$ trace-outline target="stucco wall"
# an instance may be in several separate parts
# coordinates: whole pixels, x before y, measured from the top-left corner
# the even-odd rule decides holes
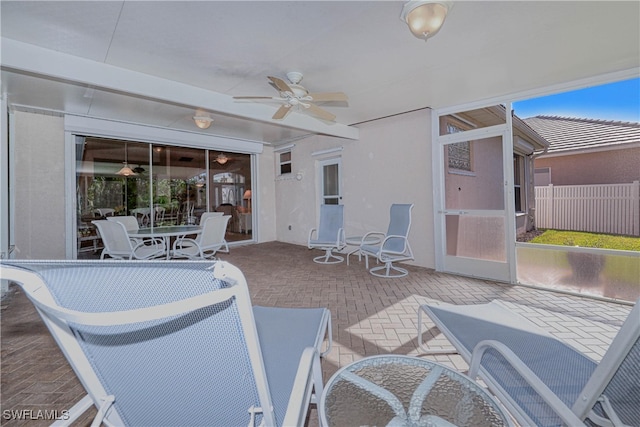
[[[15,204],[14,208],[16,259],[65,259],[65,205],[64,182],[64,118],[54,116],[21,112],[14,112],[15,129],[14,154],[15,165],[14,174]]]
[[[555,185],[579,185],[602,184],[630,183],[640,179],[640,147],[628,149],[622,149],[580,154],[549,157],[540,157],[535,159],[535,168],[551,167],[551,183]]]
[[[64,180],[65,144],[64,119],[61,117],[23,112],[15,112],[14,138],[15,184],[15,225],[14,232],[16,248],[15,258],[24,259],[66,259],[65,244],[65,184]],[[256,235],[259,242],[275,240],[275,195],[273,159],[273,150],[266,146],[264,153],[257,156],[257,169],[260,177],[256,185],[260,188],[257,196],[260,200],[260,208],[256,215],[260,231]],[[76,197],[71,193],[68,197]]]
[[[258,242],[276,240],[305,245],[309,230],[318,224],[317,212],[320,190],[318,186],[318,162],[328,157],[340,156],[342,160],[343,185],[342,192],[345,209],[345,227],[348,235],[361,235],[368,231],[386,231],[389,219],[389,208],[392,203],[415,203],[410,240],[416,258],[415,264],[433,268],[434,264],[430,124],[430,110],[422,110],[359,125],[361,140],[354,141],[322,136],[314,136],[296,142],[292,151],[293,173],[284,179],[276,175],[275,154],[269,146],[258,156],[257,167],[259,177],[257,182],[259,203],[255,212],[259,227]],[[15,127],[16,193],[16,217],[15,232],[19,258],[42,258],[63,259],[65,255],[64,120],[59,117],[27,113],[16,113]],[[343,146],[343,151],[322,156],[312,156],[313,152]],[[294,178],[298,172],[303,172],[301,181]]]
[[[317,226],[320,189],[318,182],[318,163],[327,158],[340,156],[342,168],[342,202],[345,206],[345,231],[348,236],[361,235],[369,231],[387,231],[390,205],[394,203],[413,203],[412,224],[409,241],[414,252],[416,265],[433,268],[435,264],[433,237],[433,215],[431,161],[431,111],[426,109],[374,121],[359,125],[361,139],[354,141],[322,136],[314,136],[298,141],[292,151],[292,173],[290,177],[276,177],[276,228],[277,240],[306,246],[309,230]],[[342,151],[325,155],[312,156],[312,152],[342,147]],[[300,181],[294,177],[299,171],[304,175]]]

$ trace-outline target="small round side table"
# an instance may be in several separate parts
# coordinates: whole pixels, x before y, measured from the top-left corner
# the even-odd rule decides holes
[[[333,375],[325,387],[320,400],[319,411],[324,426],[455,426],[484,427],[513,426],[511,419],[493,397],[470,378],[439,363],[415,357],[395,355],[383,355],[364,358],[342,368]]]

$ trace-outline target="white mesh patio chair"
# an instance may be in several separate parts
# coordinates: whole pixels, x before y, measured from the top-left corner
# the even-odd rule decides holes
[[[218,251],[229,253],[229,248],[225,238],[225,233],[230,216],[211,216],[205,220],[201,226],[203,231],[194,238],[180,237],[174,242],[172,250],[172,257],[177,258],[202,259],[208,259],[213,258]]]
[[[418,341],[421,348],[431,354],[444,351],[432,351],[422,343],[422,314],[426,313],[469,365],[469,376],[473,378],[479,376],[522,426],[542,427],[567,425],[633,426],[640,425],[640,299],[636,304],[600,362],[596,362],[548,333],[496,301],[487,304],[471,305],[421,305],[418,311]]]
[[[32,302],[86,390],[88,395],[70,409],[69,419],[61,423],[68,426],[92,405],[99,409],[93,425],[124,426],[245,426],[250,425],[291,426],[304,424],[309,405],[319,398],[323,387],[320,360],[324,337],[328,335],[327,352],[331,347],[331,324],[329,311],[323,308],[296,309],[290,308],[252,307],[245,277],[234,265],[221,262],[185,261],[181,262],[161,261],[132,262],[128,261],[66,261],[13,261],[0,263],[0,277],[19,284]]]
[[[325,251],[325,255],[313,258],[314,262],[324,264],[335,264],[343,261],[344,257],[334,254],[333,251],[339,251],[346,247],[344,227],[344,205],[330,205],[324,204],[320,206],[320,219],[318,228],[312,228],[309,233],[308,240],[308,249],[320,249]]]
[[[411,223],[411,211],[414,205],[412,204],[393,204],[390,209],[390,222],[386,233],[378,232],[369,232],[363,237],[362,242],[366,242],[370,238],[378,236],[381,240],[381,244],[369,244],[363,243],[360,247],[360,254],[365,256],[365,265],[371,274],[379,277],[390,278],[402,277],[408,275],[408,270],[393,264],[395,262],[413,260],[414,258],[408,239]],[[385,265],[369,268],[368,256],[371,256]]]
[[[107,255],[112,258],[119,259],[136,259],[141,260],[161,257],[166,255],[166,247],[165,243],[162,239],[152,238],[143,240],[129,237],[128,233],[123,223],[116,221],[100,220],[96,220],[91,222],[97,227],[99,235],[103,242],[104,248],[101,254],[101,259],[104,259]]]
[[[154,223],[155,225],[159,225],[164,223],[165,214],[166,212],[166,208],[161,206],[155,206],[154,209],[155,215],[154,219]]]
[[[134,216],[113,216],[109,217],[106,217],[107,220],[112,221],[119,222],[123,224],[128,233],[138,232],[139,228],[139,224],[137,218]],[[132,238],[133,242],[134,240],[136,245],[144,240],[140,238]]]
[[[223,216],[224,214],[224,212],[205,212],[200,216],[199,223],[200,225],[204,224],[205,220],[210,217],[219,216]]]
[[[128,232],[133,232],[139,230],[139,225],[138,221],[135,216],[112,216],[105,219],[112,221],[119,222],[123,224]]]

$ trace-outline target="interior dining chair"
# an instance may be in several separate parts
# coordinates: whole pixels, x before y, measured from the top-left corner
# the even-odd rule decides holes
[[[225,234],[228,222],[231,217],[226,215],[221,216],[211,216],[205,220],[204,224],[201,225],[203,231],[195,238],[180,237],[174,242],[172,250],[172,258],[202,259],[210,259],[215,257],[216,253],[220,251],[228,253],[229,249],[228,245],[225,239]]]
[[[155,225],[160,225],[164,223],[164,219],[166,211],[166,208],[165,208],[161,206],[157,206],[154,208],[155,216],[154,221]]]
[[[365,267],[369,269],[368,257],[371,256],[385,265],[371,268],[369,271],[372,275],[385,278],[394,278],[406,276],[409,271],[394,264],[396,262],[413,260],[414,258],[408,239],[411,225],[411,211],[414,205],[412,204],[393,204],[390,209],[390,219],[388,228],[386,233],[380,232],[369,232],[363,237],[362,242],[366,242],[368,238],[377,237],[381,238],[381,243],[376,245],[363,243],[360,247],[360,254],[365,255]]]
[[[325,255],[320,256],[313,258],[314,262],[324,264],[335,264],[343,261],[344,257],[334,254],[333,251],[339,251],[346,247],[344,227],[344,205],[330,205],[324,204],[320,206],[320,219],[318,228],[312,228],[309,233],[308,240],[308,249],[320,249],[325,251]]]
[[[99,235],[103,242],[104,248],[101,254],[101,259],[104,259],[107,255],[112,258],[119,259],[149,259],[161,257],[166,255],[166,247],[165,243],[162,239],[152,238],[141,240],[130,238],[126,229],[123,223],[116,221],[100,220],[91,221],[97,227]]]

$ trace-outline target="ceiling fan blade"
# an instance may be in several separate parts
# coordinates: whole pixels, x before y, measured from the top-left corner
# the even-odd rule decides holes
[[[276,77],[268,76],[268,77],[280,92],[289,92],[294,93],[290,86],[283,80],[281,79]]]
[[[280,99],[280,98],[265,96],[234,96],[233,99]]]
[[[292,106],[289,104],[285,104],[280,107],[273,116],[272,119],[279,120],[284,119],[286,116],[291,110]]]
[[[346,94],[341,92],[324,92],[322,93],[309,93],[307,96],[311,97],[313,102],[323,102],[342,101],[347,102],[348,98]]]
[[[330,121],[334,121],[336,117],[335,115],[313,104],[304,104],[305,108],[312,114],[317,117],[324,120]]]

